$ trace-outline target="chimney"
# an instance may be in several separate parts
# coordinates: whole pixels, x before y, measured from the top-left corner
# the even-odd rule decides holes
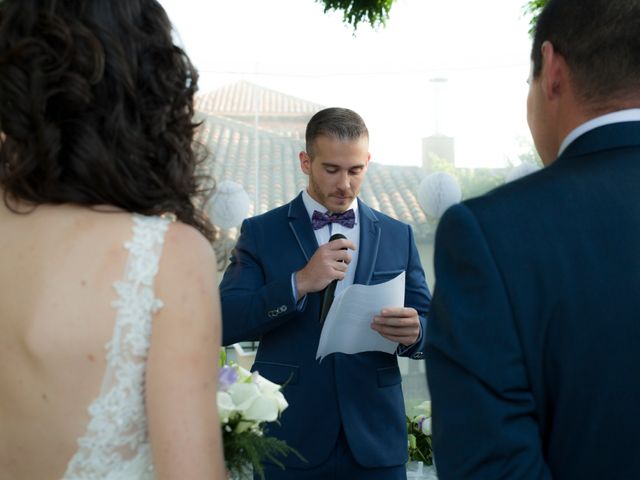
[[[450,163],[455,166],[454,138],[446,135],[439,134],[435,134],[422,139],[422,164],[423,168],[427,174],[433,171],[432,165],[433,157],[437,157]]]
[[[433,127],[434,133],[427,137],[422,139],[422,166],[426,173],[430,173],[433,171],[432,164],[434,156],[449,162],[453,165],[455,160],[454,153],[454,138],[446,135],[442,133],[442,109],[445,102],[447,78],[442,77],[434,77],[429,80],[431,86],[433,103],[433,117],[434,123]]]

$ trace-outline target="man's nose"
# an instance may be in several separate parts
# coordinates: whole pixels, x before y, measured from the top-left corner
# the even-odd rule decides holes
[[[345,190],[349,190],[350,186],[350,180],[348,172],[345,172],[340,174],[338,184],[338,188]]]

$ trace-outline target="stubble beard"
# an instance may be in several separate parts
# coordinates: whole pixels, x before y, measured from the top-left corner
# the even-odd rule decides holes
[[[330,194],[324,194],[318,184],[314,179],[312,175],[309,175],[309,184],[308,188],[309,192],[316,201],[323,205],[326,209],[332,213],[341,213],[347,209],[348,205],[339,206],[339,210],[330,207],[329,203],[330,199]],[[344,192],[346,196],[353,197],[352,192]]]

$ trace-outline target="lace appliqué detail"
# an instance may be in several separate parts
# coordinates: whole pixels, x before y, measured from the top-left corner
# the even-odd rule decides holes
[[[99,396],[89,407],[90,422],[83,437],[78,440],[79,449],[69,463],[63,480],[152,480],[154,476],[151,452],[147,434],[147,420],[144,395],[146,363],[150,342],[152,315],[164,305],[154,295],[154,279],[157,272],[165,233],[172,219],[134,215],[133,239],[124,243],[129,255],[123,280],[113,283],[118,296],[111,304],[117,311],[112,338],[107,344],[106,369]]]

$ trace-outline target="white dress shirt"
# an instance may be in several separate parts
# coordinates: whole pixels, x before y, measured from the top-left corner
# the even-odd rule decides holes
[[[353,228],[348,228],[338,223],[330,223],[314,231],[317,242],[319,246],[323,245],[329,242],[331,235],[338,233],[342,234],[349,240],[355,244],[356,250],[349,250],[352,260],[347,269],[345,278],[341,281],[337,282],[335,293],[336,296],[348,286],[353,284],[354,280],[355,272],[357,266],[360,232],[358,203],[356,198],[349,208],[354,209],[355,221]],[[315,209],[321,213],[329,213],[325,207],[312,198],[305,189],[302,193],[302,198],[310,219],[311,219]]]
[[[615,123],[634,121],[640,121],[640,109],[634,108],[609,113],[594,118],[578,126],[567,135],[561,144],[557,156],[559,157],[569,145],[580,136],[589,131],[602,126]]]

